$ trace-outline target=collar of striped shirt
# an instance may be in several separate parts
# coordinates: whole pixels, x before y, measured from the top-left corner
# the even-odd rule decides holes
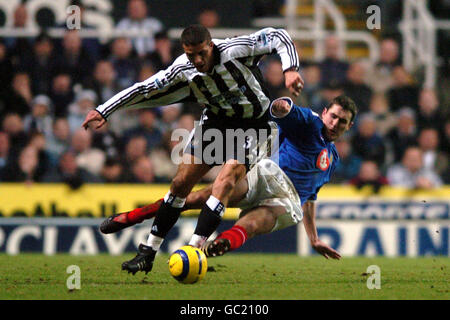
[[[214,43],[213,49],[213,53],[214,65],[219,65],[221,62],[221,53],[217,46]]]

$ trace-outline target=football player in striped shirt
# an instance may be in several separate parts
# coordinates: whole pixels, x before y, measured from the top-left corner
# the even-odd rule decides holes
[[[149,272],[152,268],[154,257],[164,239],[179,217],[187,197],[196,183],[215,165],[224,164],[212,186],[211,194],[202,208],[191,244],[200,247],[218,226],[235,187],[238,182],[242,181],[249,169],[256,163],[262,152],[261,146],[270,135],[269,112],[270,98],[264,86],[258,63],[264,55],[276,53],[280,56],[285,77],[285,84],[292,94],[298,96],[303,86],[303,80],[298,72],[299,62],[295,46],[292,40],[285,30],[270,28],[263,29],[251,35],[222,40],[212,39],[208,30],[200,25],[192,25],[183,30],[181,41],[185,53],[177,59],[168,69],[160,71],[148,79],[120,92],[107,101],[88,113],[82,126],[87,129],[91,122],[97,128],[102,127],[112,113],[120,109],[142,107],[156,107],[184,101],[195,101],[206,106],[199,125],[195,129],[170,188],[157,212],[146,244],[140,244],[135,258],[122,264],[122,269],[134,273],[141,271]],[[215,140],[208,136],[212,131],[222,137],[224,142],[214,155],[205,156],[206,151]],[[228,130],[232,130],[235,134],[228,135]]]
[[[232,228],[222,233],[213,241],[207,241],[201,247],[207,256],[220,256],[243,245],[246,240],[252,237],[282,229],[295,224],[302,220],[313,248],[326,258],[340,259],[340,254],[319,239],[315,222],[315,201],[320,188],[329,181],[339,159],[338,154],[333,142],[352,127],[357,111],[355,103],[347,96],[338,96],[323,111],[320,116],[309,109],[295,106],[290,98],[281,98],[274,101],[270,108],[271,118],[276,121],[279,129],[279,165],[270,159],[262,159],[248,172],[246,178],[239,182],[230,199],[229,205],[241,208],[240,218]],[[109,217],[102,223],[100,230],[104,233],[113,233],[153,217],[162,200],[153,204]],[[184,209],[199,209],[210,195],[212,188],[209,186],[188,196]]]

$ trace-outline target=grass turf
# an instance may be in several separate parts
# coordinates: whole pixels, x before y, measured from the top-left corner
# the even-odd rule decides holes
[[[132,276],[120,270],[121,263],[135,255],[112,256],[106,255],[86,256],[23,254],[16,256],[0,255],[0,300],[18,299],[82,299],[119,300],[138,299],[167,300],[247,300],[260,299],[269,300],[366,299],[446,300],[450,299],[450,257],[404,258],[386,258],[382,257],[366,258],[344,258],[340,261],[328,260],[321,257],[301,257],[294,255],[272,254],[242,254],[232,253],[222,257],[208,259],[209,271],[201,282],[191,285],[180,284],[170,276],[166,262],[169,255],[158,255],[152,272],[145,276],[142,272]],[[66,285],[67,278],[72,276],[65,271],[69,265],[78,265],[81,271],[81,290],[69,290]],[[366,283],[369,276],[366,272],[369,265],[378,265],[381,270],[381,289],[368,290]]]

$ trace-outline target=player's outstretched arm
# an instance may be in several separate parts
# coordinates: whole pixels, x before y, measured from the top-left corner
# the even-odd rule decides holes
[[[338,252],[319,239],[315,222],[315,203],[311,201],[307,201],[303,206],[304,215],[303,222],[304,226],[312,247],[319,253],[327,259],[331,258],[339,260],[341,256]]]
[[[290,111],[292,107],[286,100],[282,98],[278,98],[272,102],[271,109],[270,111],[273,116],[277,118],[282,118],[286,116]]]
[[[82,126],[86,131],[92,123],[93,125],[94,123],[94,128],[97,129],[98,129],[105,125],[106,124],[106,120],[100,115],[100,113],[95,110],[91,110],[87,115],[82,125]]]

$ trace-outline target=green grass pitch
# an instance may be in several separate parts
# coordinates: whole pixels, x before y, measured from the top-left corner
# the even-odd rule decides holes
[[[208,259],[210,270],[201,282],[191,285],[180,284],[170,276],[167,264],[168,254],[158,255],[152,272],[145,276],[142,272],[132,276],[120,270],[121,263],[135,255],[112,256],[106,255],[86,256],[22,254],[17,256],[0,255],[0,300],[19,299],[78,299],[123,300],[134,299],[171,300],[251,300],[255,299],[276,300],[355,299],[449,300],[450,296],[450,257],[404,258],[344,258],[339,261],[327,260],[322,257],[300,257],[295,255],[275,254],[248,254],[232,253],[222,257]],[[367,286],[367,268],[371,265],[378,265],[381,271],[381,288],[369,290]],[[69,290],[66,285],[67,280],[71,275],[66,270],[69,265],[77,265],[81,272],[80,277],[81,289]]]

